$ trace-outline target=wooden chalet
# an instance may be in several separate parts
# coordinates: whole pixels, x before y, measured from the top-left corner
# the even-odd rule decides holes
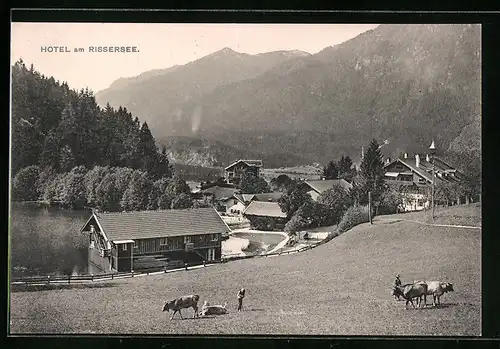
[[[232,197],[236,193],[240,190],[236,188],[223,187],[217,186],[213,186],[202,190],[198,193],[199,197],[203,200],[207,200],[212,203],[218,212],[226,212],[226,203],[228,199]]]
[[[406,153],[403,157],[392,160],[388,158],[385,163],[384,170],[386,183],[393,187],[398,188],[398,190],[404,190],[408,200],[405,204],[405,210],[421,210],[429,206],[429,201],[432,184],[432,174],[433,168],[432,161],[429,155],[422,157],[418,153],[413,157],[409,157]],[[438,157],[434,157],[435,185],[438,186],[444,183],[455,183],[464,181],[466,179],[465,175]],[[457,198],[457,203],[464,202],[468,202],[470,198]]]
[[[257,177],[260,176],[260,169],[262,166],[262,160],[238,160],[233,163],[224,169],[224,176],[226,183],[236,185],[240,183],[241,176],[247,171],[253,172]]]
[[[270,202],[278,202],[282,195],[282,193],[278,192],[269,192],[271,193],[249,194],[235,194],[225,200],[226,214],[231,215],[241,215],[249,204],[253,201]]]
[[[339,185],[347,191],[352,189],[352,184],[343,179],[334,179],[332,180],[306,180],[301,184],[306,188],[308,194],[312,197],[312,199],[316,201],[321,194],[326,191],[334,187],[334,185]]]
[[[152,261],[155,267],[165,265],[169,262],[196,262],[220,260],[222,236],[230,232],[230,228],[226,225],[214,208],[198,208],[192,209],[139,211],[115,213],[102,213],[94,212],[89,219],[81,229],[81,233],[87,234],[89,239],[88,256],[89,270],[94,270],[102,272],[127,272],[151,266]]]

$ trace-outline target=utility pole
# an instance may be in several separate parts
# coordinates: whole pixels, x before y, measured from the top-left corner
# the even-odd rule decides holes
[[[372,222],[372,211],[371,206],[372,208],[371,199],[371,191],[369,191],[368,194],[368,206],[369,216],[369,220],[370,224],[374,224]]]

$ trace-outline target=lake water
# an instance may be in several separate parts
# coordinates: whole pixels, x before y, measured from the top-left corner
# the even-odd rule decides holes
[[[90,210],[68,210],[59,208],[16,203],[12,203],[10,218],[10,263],[12,276],[51,275],[71,275],[88,273],[88,238],[80,233],[80,229],[91,216]],[[251,254],[258,254],[271,249],[285,238],[279,234],[266,233],[257,234],[249,232],[235,232],[233,236],[250,240],[250,245],[245,252]]]
[[[250,241],[250,246],[244,251],[250,254],[259,254],[263,252],[269,251],[275,247],[278,244],[286,238],[283,235],[274,233],[262,233],[240,232],[235,232],[231,235],[238,238],[246,239]]]
[[[82,210],[76,211],[57,208],[16,203],[12,203],[10,218],[10,263],[12,276],[35,275],[60,275],[83,274],[87,273],[87,255],[88,241],[85,235],[80,234],[80,229],[89,218],[92,213],[88,210]]]

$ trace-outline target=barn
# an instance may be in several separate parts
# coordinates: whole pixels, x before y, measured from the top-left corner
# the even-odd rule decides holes
[[[88,235],[89,240],[88,255],[89,271],[93,270],[97,272],[127,272],[147,268],[163,266],[173,262],[185,263],[221,260],[221,237],[230,232],[230,228],[226,225],[214,208],[198,208],[192,209],[121,212],[106,213],[94,212],[79,232]]]
[[[284,228],[286,221],[287,216],[281,209],[277,202],[270,202],[252,201],[245,210],[243,214],[250,222],[252,228],[260,230],[266,230],[270,231],[275,230],[280,230]]]

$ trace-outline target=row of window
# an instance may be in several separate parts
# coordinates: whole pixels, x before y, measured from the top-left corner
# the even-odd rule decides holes
[[[159,240],[160,250],[175,249],[182,249],[181,240],[177,239],[173,239],[167,240],[167,238],[161,238],[157,240]],[[195,237],[191,236],[184,236],[184,244],[189,243],[195,243]],[[218,234],[209,234],[208,237],[210,241],[218,241]],[[139,248],[139,242],[137,239],[134,243],[134,247],[135,249]],[[127,244],[122,244],[122,250],[125,251],[127,250]],[[203,235],[198,238],[203,241],[205,235]]]

